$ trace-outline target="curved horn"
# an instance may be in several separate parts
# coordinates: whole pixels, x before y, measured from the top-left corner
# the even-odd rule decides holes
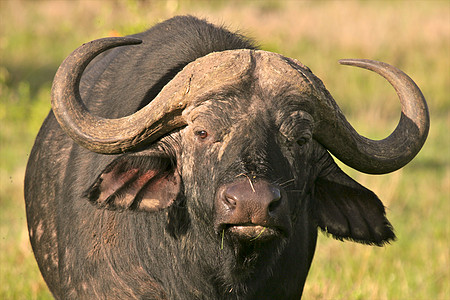
[[[97,153],[108,154],[121,153],[135,148],[145,142],[151,142],[174,129],[186,125],[180,114],[187,104],[182,101],[153,101],[134,114],[119,119],[106,119],[91,114],[83,103],[79,90],[79,85],[82,74],[88,64],[99,54],[109,49],[120,46],[141,44],[141,40],[128,37],[120,37],[116,38],[106,38],[97,40],[84,44],[67,57],[56,73],[52,88],[52,109],[59,123],[69,136],[82,146]]]
[[[428,135],[430,120],[426,101],[420,90],[410,77],[398,69],[386,63],[369,60],[347,59],[338,61],[342,64],[360,67],[373,71],[387,79],[397,92],[402,108],[401,118],[396,128],[391,135],[382,140],[372,140],[359,135],[346,119],[340,110],[336,109],[332,118],[325,118],[326,122],[320,123],[314,136],[340,160],[351,167],[362,172],[372,174],[382,174],[392,172],[406,165],[421,149]]]

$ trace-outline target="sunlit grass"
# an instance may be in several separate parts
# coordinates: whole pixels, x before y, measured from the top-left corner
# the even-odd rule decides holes
[[[304,293],[304,299],[450,299],[449,253],[450,225],[448,219],[450,212],[450,98],[450,5],[448,1],[149,1],[130,1],[0,1],[0,299],[46,299],[50,296],[37,268],[28,241],[22,191],[24,168],[35,136],[50,107],[49,99],[51,82],[56,69],[65,56],[84,42],[115,33],[124,35],[138,32],[176,14],[193,14],[242,32],[258,40],[264,49],[281,53],[299,60],[310,67],[317,76],[321,78],[351,122],[359,132],[372,138],[384,138],[393,130],[399,117],[399,105],[394,91],[385,80],[368,71],[341,66],[336,62],[342,58],[368,58],[382,60],[401,68],[412,77],[421,88],[429,104],[432,123],[428,141],[417,158],[402,170],[382,176],[365,175],[343,166],[346,172],[376,193],[387,207],[388,217],[396,229],[398,240],[383,248],[371,247],[348,242],[342,243],[320,234],[315,257]]]

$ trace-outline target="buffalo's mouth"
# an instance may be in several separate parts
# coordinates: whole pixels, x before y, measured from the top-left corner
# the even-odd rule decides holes
[[[220,234],[228,234],[234,238],[242,241],[255,242],[263,242],[278,238],[279,238],[285,235],[285,231],[279,228],[262,226],[263,225],[249,224],[225,224],[221,226]]]

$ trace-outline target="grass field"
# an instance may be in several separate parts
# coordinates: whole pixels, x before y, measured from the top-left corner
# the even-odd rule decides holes
[[[316,255],[305,288],[304,299],[450,299],[450,265],[449,260],[450,222],[450,1],[165,1],[10,1],[0,0],[0,299],[47,299],[51,297],[40,275],[29,245],[23,201],[23,177],[28,154],[40,125],[50,108],[49,96],[52,78],[60,62],[76,47],[89,40],[118,33],[124,35],[141,31],[160,21],[178,14],[191,14],[206,18],[214,23],[227,24],[232,31],[237,29],[259,41],[263,49],[280,53],[298,59],[311,68],[324,82],[350,121],[361,134],[374,138],[383,138],[392,131],[398,120],[400,107],[393,89],[380,77],[367,71],[339,66],[336,61],[341,58],[369,58],[387,62],[402,69],[412,77],[421,88],[428,101],[432,123],[427,143],[414,161],[401,170],[382,176],[365,175],[344,167],[350,175],[378,194],[388,208],[388,217],[395,228],[399,240],[383,248],[370,247],[347,242],[342,243],[320,234]]]

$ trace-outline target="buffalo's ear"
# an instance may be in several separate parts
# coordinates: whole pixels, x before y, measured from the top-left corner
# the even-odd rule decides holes
[[[314,194],[314,211],[318,225],[325,232],[340,240],[346,239],[366,244],[381,246],[391,240],[395,240],[395,235],[392,226],[386,218],[384,206],[377,196],[371,191],[367,189],[352,179],[339,168],[330,157],[331,163],[327,165],[326,171],[316,179]]]
[[[99,207],[115,210],[116,209],[123,210],[127,209],[132,210],[139,210],[152,212],[166,208],[174,202],[180,190],[180,177],[176,169],[168,157],[154,156],[130,156],[125,155],[118,158],[108,165],[99,176],[91,187],[86,191],[85,196],[93,203]]]

